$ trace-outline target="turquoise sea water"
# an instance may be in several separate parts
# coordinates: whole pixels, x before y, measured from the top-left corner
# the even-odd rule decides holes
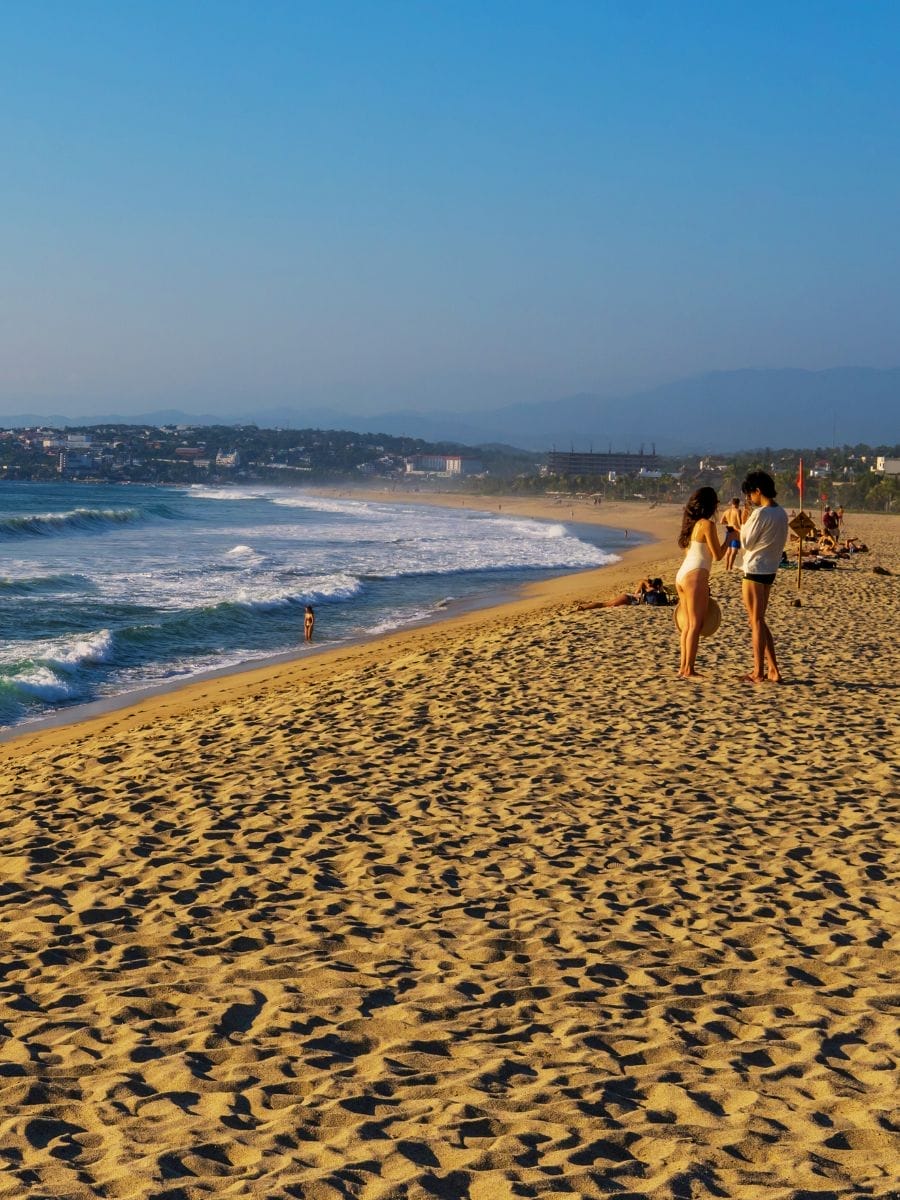
[[[316,646],[331,645],[381,633],[439,614],[452,600],[472,600],[542,577],[612,562],[625,544],[621,531],[411,504],[326,499],[275,487],[178,487],[0,483],[0,727],[50,715],[55,710],[290,651],[306,652],[301,639],[305,604],[316,608]]]

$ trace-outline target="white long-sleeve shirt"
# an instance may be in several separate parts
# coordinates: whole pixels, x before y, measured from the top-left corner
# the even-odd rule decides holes
[[[740,528],[741,546],[744,552],[742,568],[745,575],[761,575],[774,574],[778,568],[788,536],[788,517],[786,511],[778,504],[756,507]]]

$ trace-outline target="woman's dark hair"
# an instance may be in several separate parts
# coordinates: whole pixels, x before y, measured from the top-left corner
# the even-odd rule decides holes
[[[741,485],[741,489],[744,494],[749,496],[754,491],[758,489],[765,498],[774,499],[777,494],[774,481],[769,474],[760,470],[749,472]]]
[[[717,492],[711,487],[701,487],[691,495],[685,506],[681,531],[678,540],[678,545],[686,549],[690,542],[693,529],[698,520],[711,517],[715,512],[718,502]]]

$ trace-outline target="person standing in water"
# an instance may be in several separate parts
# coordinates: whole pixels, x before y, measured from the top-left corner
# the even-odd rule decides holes
[[[766,619],[769,597],[788,537],[788,517],[786,511],[775,502],[776,491],[773,479],[764,471],[751,471],[742,483],[742,491],[752,506],[750,514],[741,527],[741,545],[743,552],[743,571],[742,594],[751,630],[753,661],[752,671],[741,677],[742,682],[754,683],[767,682],[781,683],[782,678],[776,658],[774,641]]]
[[[304,622],[304,640],[308,643],[312,641],[315,618],[313,607],[308,604],[305,609]]]

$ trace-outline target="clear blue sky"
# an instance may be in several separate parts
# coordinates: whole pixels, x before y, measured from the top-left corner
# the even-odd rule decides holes
[[[329,404],[361,412],[441,406],[462,410],[589,391],[607,394],[703,371],[748,366],[896,366],[900,357],[900,138],[900,5],[879,0],[787,3],[566,0],[320,0],[207,0],[6,0],[0,9],[0,205],[0,413],[135,411],[164,406],[226,413],[279,404]]]

